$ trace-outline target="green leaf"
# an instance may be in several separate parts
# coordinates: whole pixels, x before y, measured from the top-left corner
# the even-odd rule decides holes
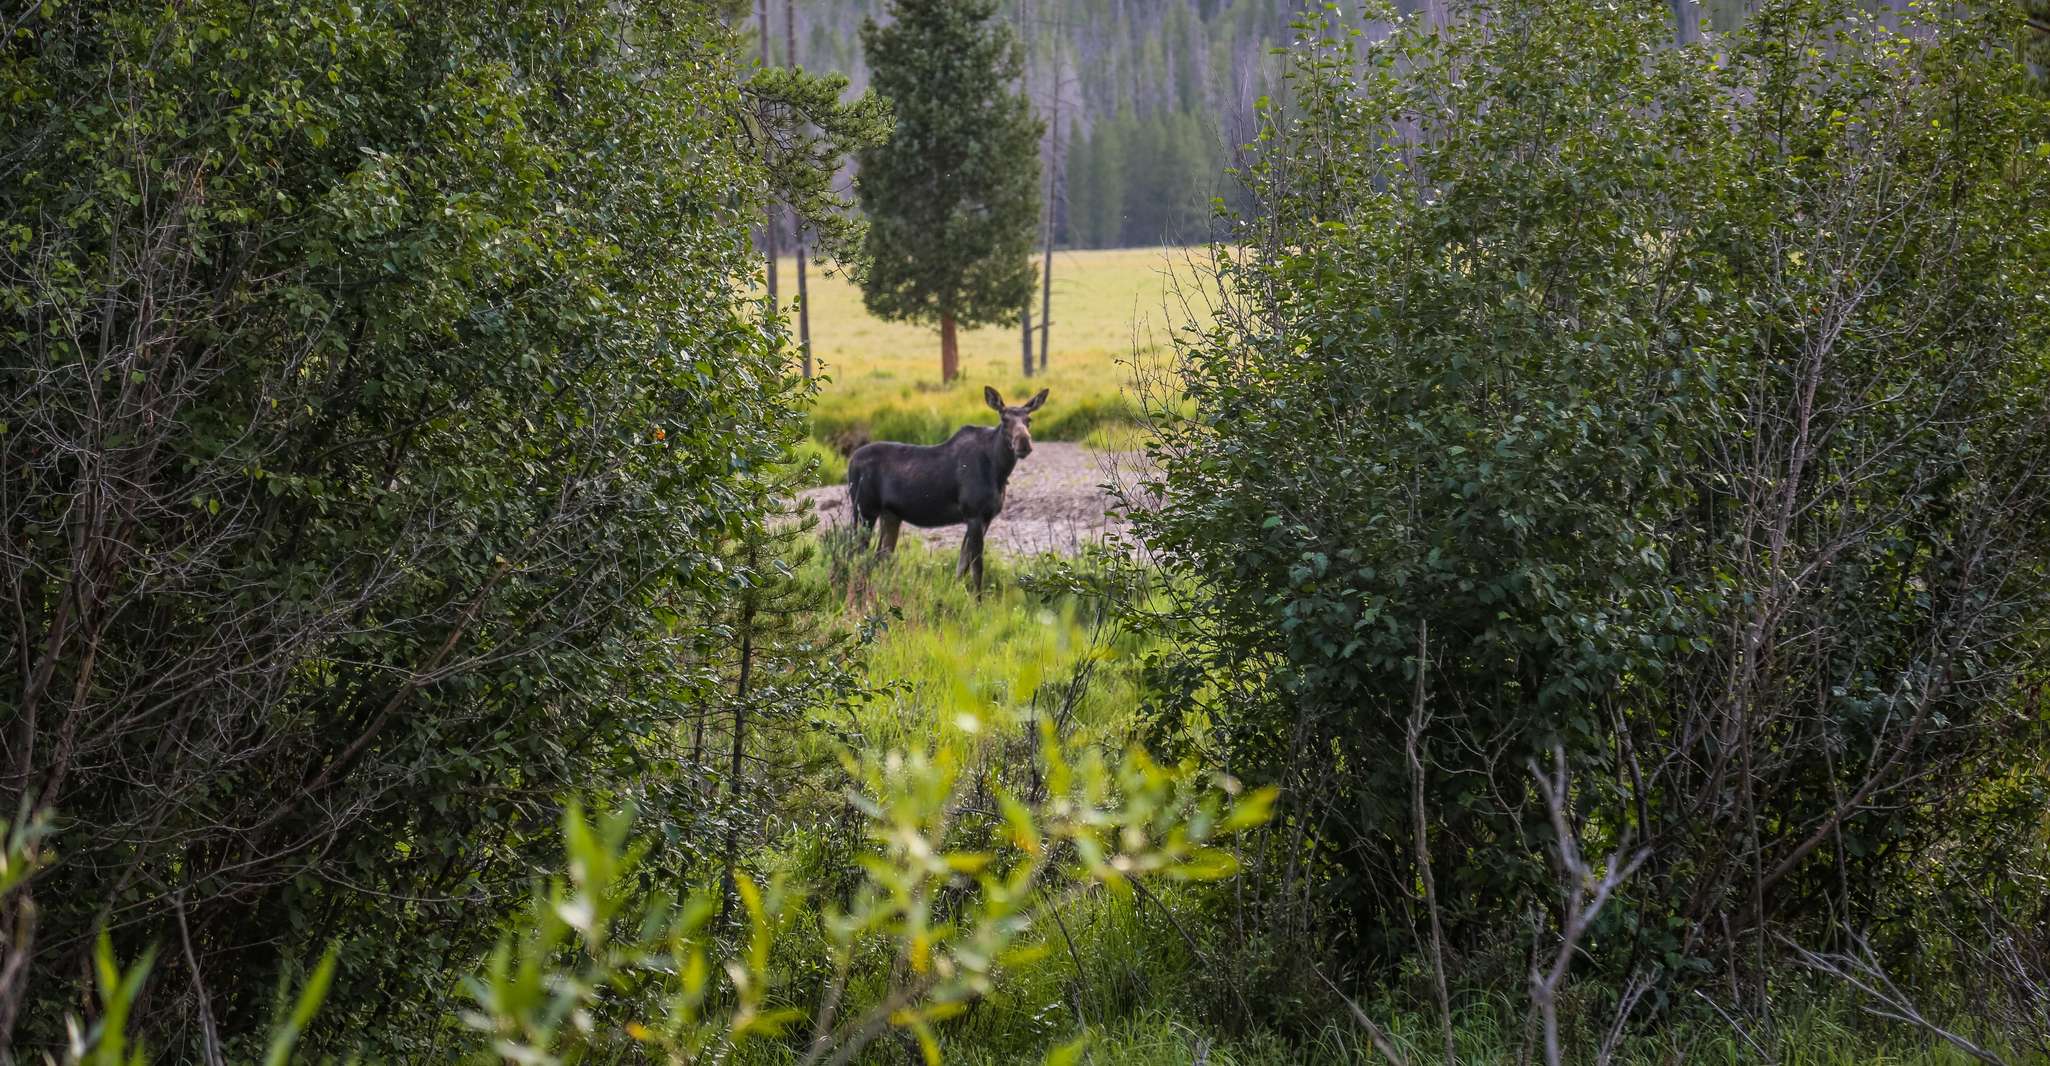
[[[1043,1060],[1043,1066],[1075,1066],[1080,1062],[1091,1041],[1091,1035],[1085,1032],[1082,1036],[1049,1050]]]
[[[1270,785],[1256,789],[1236,800],[1219,828],[1221,834],[1231,834],[1266,823],[1271,818],[1273,805],[1279,794],[1279,787]]]
[[[336,969],[338,958],[337,946],[329,946],[296,998],[288,1020],[273,1032],[264,1057],[265,1066],[285,1066],[298,1040],[324,1003]]]

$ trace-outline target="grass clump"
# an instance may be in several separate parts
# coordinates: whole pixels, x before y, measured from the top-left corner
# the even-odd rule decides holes
[[[837,449],[816,439],[808,437],[800,440],[793,446],[790,458],[784,468],[800,487],[807,487],[839,484],[845,481],[847,458]]]
[[[848,556],[844,538],[835,538],[812,564],[844,571],[833,578],[845,592],[837,608],[845,626],[869,621],[872,637],[863,659],[871,678],[881,682],[861,715],[859,744],[876,747],[917,746],[959,730],[989,703],[1033,703],[1042,710],[1079,670],[1089,670],[1088,684],[1077,687],[1062,723],[1078,739],[1118,749],[1133,735],[1141,641],[1108,621],[1103,604],[1074,596],[1034,591],[1038,577],[1063,564],[1049,556],[1020,560],[992,554],[990,588],[980,599],[954,576],[955,555],[906,538],[891,557]]]

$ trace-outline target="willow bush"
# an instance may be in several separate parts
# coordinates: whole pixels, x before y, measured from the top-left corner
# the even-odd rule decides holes
[[[731,296],[753,267],[745,234],[774,186],[815,214],[833,207],[825,175],[884,118],[871,99],[841,107],[841,85],[788,72],[747,82],[723,4],[108,3],[34,5],[8,17],[0,58],[0,585],[8,589],[0,672],[0,807],[55,814],[45,845],[63,858],[0,903],[0,1047],[54,1049],[103,929],[116,957],[160,959],[133,999],[135,1023],[162,1048],[250,1047],[280,979],[341,946],[319,1041],[398,1058],[433,1054],[445,1030],[446,996],[559,848],[553,829],[568,797],[615,805],[679,775],[676,732],[721,697],[730,649],[706,607],[751,581],[727,547],[758,529],[765,480],[799,434],[803,396],[777,330]],[[647,801],[641,815],[672,846],[649,861],[675,874],[716,846],[682,804]],[[822,216],[823,231],[851,239],[859,230]]]
[[[1883,963],[1909,973],[1953,955],[1917,949],[1934,901],[1998,884],[2042,907],[2043,794],[2023,784],[2044,759],[2043,658],[2050,258],[2041,206],[2050,190],[2050,110],[2028,93],[2007,13],[1917,9],[1883,19],[1854,5],[1790,0],[1764,5],[1742,30],[1675,49],[1662,6],[1503,0],[1435,29],[1412,19],[1375,44],[1334,15],[1308,22],[1292,61],[1292,106],[1272,114],[1247,180],[1258,203],[1222,259],[1216,328],[1187,334],[1171,367],[1189,406],[1157,405],[1155,473],[1132,515],[1176,596],[1145,619],[1173,638],[1156,663],[1159,729],[1248,779],[1283,784],[1282,812],[1248,853],[1250,885],[1219,905],[1220,939],[1245,961],[1234,980],[1252,990],[1321,988],[1306,969],[1348,957],[1368,985],[1421,972],[1422,985],[1525,996],[1560,957],[1603,978],[1581,998],[1601,1023],[1700,991],[1731,1009],[1763,1011],[1789,945],[1871,944]],[[1613,880],[1603,907],[1579,890]]]

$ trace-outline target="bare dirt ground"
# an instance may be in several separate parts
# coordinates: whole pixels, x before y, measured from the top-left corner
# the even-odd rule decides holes
[[[1003,512],[989,528],[986,544],[992,549],[1016,556],[1049,552],[1066,555],[1078,554],[1085,545],[1100,542],[1107,534],[1124,532],[1126,525],[1105,512],[1113,502],[1102,485],[1130,478],[1138,455],[1096,451],[1071,442],[1035,442],[1032,452],[1015,468],[1008,485]],[[808,489],[800,495],[813,503],[822,529],[845,527],[850,517],[845,485]],[[905,524],[901,535],[917,539],[931,550],[954,550],[961,540],[962,526],[922,529]]]

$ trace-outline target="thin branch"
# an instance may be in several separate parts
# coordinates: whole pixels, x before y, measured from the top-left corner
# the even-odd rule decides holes
[[[1866,940],[1854,932],[1845,931],[1857,953],[1823,954],[1811,951],[1782,935],[1776,938],[1794,951],[1797,961],[1815,972],[1837,979],[1862,993],[1872,1001],[1864,1007],[1870,1014],[1915,1026],[1945,1041],[1988,1066],[2008,1066],[2004,1058],[1961,1035],[1930,1020],[1897,985],[1879,962]]]
[[[1319,969],[1313,967],[1312,971],[1345,1003],[1353,1020],[1365,1030],[1371,1043],[1393,1066],[1408,1066],[1408,1061],[1395,1046],[1389,1036],[1352,998],[1348,996]]]

